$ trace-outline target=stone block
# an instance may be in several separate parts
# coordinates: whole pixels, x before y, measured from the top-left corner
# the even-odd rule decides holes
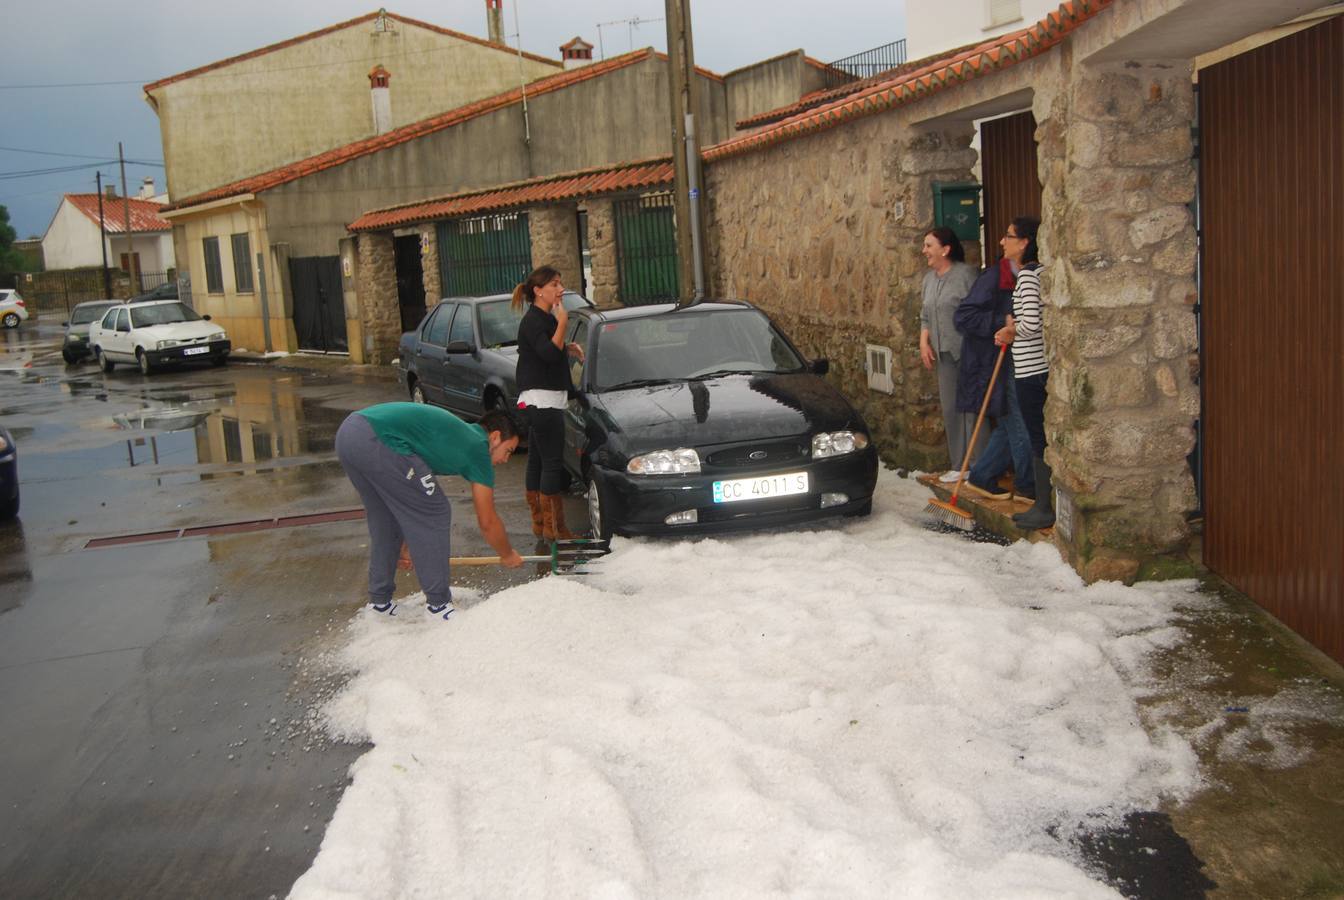
[[[1153,268],[1162,273],[1178,276],[1193,276],[1196,266],[1197,244],[1193,224],[1169,240],[1154,253],[1152,259]]]
[[[1188,163],[1192,152],[1192,141],[1189,122],[1183,122],[1153,133],[1142,133],[1134,132],[1118,137],[1111,143],[1108,156],[1111,163],[1118,166],[1152,166]]]
[[[1154,387],[1145,370],[1136,366],[1104,365],[1091,367],[1089,382],[1092,386],[1094,408],[1099,410],[1150,406],[1154,398]]]
[[[1189,212],[1184,206],[1166,206],[1141,215],[1135,218],[1129,228],[1129,238],[1135,248],[1143,248],[1167,240],[1187,228],[1192,228]]]
[[[1085,561],[1080,573],[1085,582],[1092,583],[1103,581],[1116,581],[1131,585],[1137,576],[1140,566],[1140,560],[1128,556],[1107,554],[1095,556]]]

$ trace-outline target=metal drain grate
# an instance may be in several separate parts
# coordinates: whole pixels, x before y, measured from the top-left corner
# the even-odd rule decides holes
[[[289,516],[189,527],[91,539],[85,543],[83,549],[98,549],[107,547],[199,537],[238,534],[282,528],[299,527],[345,521],[360,520],[365,517],[365,509],[357,508],[302,515]]]

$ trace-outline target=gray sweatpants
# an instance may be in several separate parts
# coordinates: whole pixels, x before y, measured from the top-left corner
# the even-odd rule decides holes
[[[974,432],[976,414],[957,412],[957,387],[960,363],[948,352],[940,352],[937,359],[936,370],[939,386],[940,400],[952,469],[961,468],[968,444]],[[972,463],[984,447],[988,438],[987,429],[982,429],[972,456]]]
[[[379,440],[367,419],[356,413],[347,417],[336,433],[335,447],[338,458],[364,503],[370,540],[369,601],[380,604],[393,598],[396,566],[403,539],[408,546],[414,568],[429,605],[450,602],[449,574],[451,507],[429,468],[419,456],[398,454]]]

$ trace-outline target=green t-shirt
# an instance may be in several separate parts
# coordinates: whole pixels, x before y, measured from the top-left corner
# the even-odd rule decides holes
[[[487,434],[481,426],[464,422],[455,415],[438,407],[408,402],[392,402],[373,406],[358,412],[368,421],[379,440],[395,452],[405,455],[418,455],[436,475],[458,475],[470,482],[494,488],[494,468],[491,461]]]

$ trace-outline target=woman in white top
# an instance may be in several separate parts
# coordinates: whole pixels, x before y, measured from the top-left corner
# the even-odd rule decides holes
[[[1044,460],[1045,442],[1044,415],[1049,369],[1043,342],[1043,307],[1040,289],[1037,238],[1040,221],[1030,216],[1013,219],[1001,241],[1005,256],[1019,268],[1013,294],[1013,313],[996,337],[997,342],[1011,344],[1014,368],[1014,387],[1021,412],[1031,442],[1035,480],[1035,504],[1031,509],[1013,516],[1014,522],[1023,529],[1049,528],[1054,522],[1051,485],[1051,470]]]
[[[922,290],[920,345],[921,361],[926,369],[937,371],[940,401],[951,463],[955,468],[944,475],[943,481],[956,481],[974,427],[975,416],[957,411],[957,381],[963,338],[954,325],[956,308],[970,291],[977,273],[966,261],[961,242],[949,228],[939,227],[925,233],[922,250],[929,269],[925,274]]]

